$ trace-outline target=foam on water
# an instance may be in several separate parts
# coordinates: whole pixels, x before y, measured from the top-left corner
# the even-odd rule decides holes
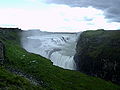
[[[23,41],[23,46],[27,51],[41,55],[49,59],[53,62],[54,65],[67,69],[74,70],[76,69],[76,66],[73,58],[75,54],[76,40],[77,37],[76,34],[46,34],[48,35],[34,36],[27,37],[27,43],[24,43]]]

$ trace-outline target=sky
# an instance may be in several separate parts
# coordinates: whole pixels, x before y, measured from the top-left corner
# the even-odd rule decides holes
[[[77,32],[87,30],[103,29],[110,30],[120,29],[120,11],[119,7],[120,3],[120,0],[0,0],[0,27],[16,27],[20,28],[24,30],[33,29],[39,29],[43,31],[60,32]]]

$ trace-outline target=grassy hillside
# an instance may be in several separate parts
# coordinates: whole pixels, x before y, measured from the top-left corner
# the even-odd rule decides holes
[[[66,70],[52,65],[51,61],[45,58],[35,54],[29,53],[22,48],[21,47],[19,44],[19,36],[18,31],[15,32],[11,32],[7,33],[7,37],[10,37],[8,38],[4,37],[4,36],[2,33],[0,36],[2,37],[1,40],[4,43],[5,47],[5,60],[3,68],[0,68],[0,86],[2,85],[2,89],[6,87],[12,90],[16,90],[16,88],[19,90],[28,90],[28,86],[30,90],[38,90],[42,89],[53,90],[91,90],[119,90],[120,88],[120,86],[115,85],[110,82],[105,81],[101,79],[89,76],[86,75],[76,71]],[[23,77],[17,76],[13,74],[6,70],[4,69],[6,68],[14,68],[14,70],[18,70],[21,72],[23,72],[33,77],[38,81],[39,85],[36,85],[32,84]],[[3,80],[7,82],[2,82],[1,80]],[[14,33],[14,35],[13,36],[12,33]],[[12,36],[12,38],[11,39],[11,34]],[[20,30],[19,33],[21,32]],[[9,81],[8,79],[9,77]],[[2,73],[4,74],[1,74]]]
[[[6,70],[2,67],[0,67],[0,90],[42,90],[42,87],[40,87],[36,85],[31,84],[28,80],[24,78],[14,74]]]

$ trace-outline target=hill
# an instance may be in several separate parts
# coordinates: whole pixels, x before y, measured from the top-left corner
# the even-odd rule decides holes
[[[99,78],[94,77],[86,75],[77,71],[66,70],[56,66],[53,66],[51,61],[39,55],[34,54],[26,51],[21,47],[20,42],[21,34],[22,30],[15,28],[14,29],[10,28],[3,28],[5,29],[0,28],[0,34],[1,48],[3,48],[0,52],[4,51],[3,55],[0,68],[0,89],[3,90],[17,90],[15,89],[22,90],[45,90],[43,89],[48,90],[119,90],[120,88],[120,86],[114,84],[110,82],[108,82]]]

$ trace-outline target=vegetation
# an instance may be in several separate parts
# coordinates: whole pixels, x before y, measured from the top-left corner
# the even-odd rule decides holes
[[[13,39],[10,38],[12,32],[7,33],[7,37],[9,37],[9,39],[3,36],[2,37],[1,39],[5,45],[5,58],[4,67],[2,68],[0,68],[0,86],[3,88],[9,87],[9,89],[7,90],[17,90],[15,89],[22,90],[29,90],[27,89],[36,90],[41,90],[39,89],[45,90],[43,89],[52,90],[91,90],[119,90],[120,88],[120,86],[118,86],[110,82],[108,82],[98,78],[89,76],[76,71],[67,70],[60,68],[56,66],[53,66],[51,61],[41,56],[34,54],[30,53],[26,51],[22,48],[21,47],[19,43],[19,34],[16,33],[19,31],[15,32],[14,31],[15,37],[13,35]],[[4,69],[7,67],[8,68],[13,68],[16,70],[18,70],[32,76],[33,77],[38,81],[40,85],[36,85],[32,84],[24,78],[13,74]],[[6,82],[1,82],[1,80],[3,80]]]
[[[78,70],[87,74],[103,78],[104,79],[109,80],[116,83],[120,84],[120,31],[118,30],[111,30],[107,31],[103,30],[98,30],[94,31],[90,30],[92,31],[87,31],[82,33],[78,41],[77,48],[77,53],[75,57],[75,60],[77,63]]]
[[[0,90],[42,90],[42,88],[37,86],[38,85],[34,85],[32,84],[26,79],[17,75],[13,74],[6,70],[2,67],[0,67]]]

